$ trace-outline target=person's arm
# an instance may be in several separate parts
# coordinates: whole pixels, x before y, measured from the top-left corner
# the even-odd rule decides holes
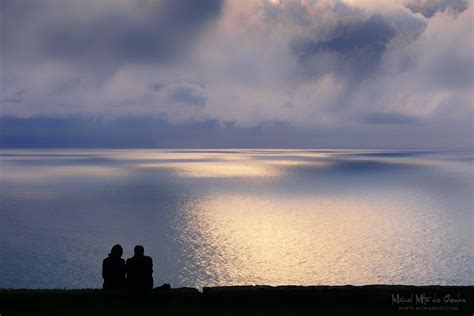
[[[102,276],[105,281],[106,278],[107,269],[106,266],[106,261],[104,260],[102,264]]]

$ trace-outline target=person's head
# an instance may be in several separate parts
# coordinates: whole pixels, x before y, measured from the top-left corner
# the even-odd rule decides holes
[[[121,257],[123,253],[123,249],[121,245],[119,244],[117,244],[113,246],[110,253],[109,252],[109,256],[113,257],[117,257],[119,258]]]
[[[137,256],[143,256],[144,254],[144,247],[140,245],[138,245],[134,247],[134,255]]]

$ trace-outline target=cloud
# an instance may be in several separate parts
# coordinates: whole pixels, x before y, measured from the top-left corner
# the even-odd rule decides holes
[[[335,26],[333,30],[323,38],[296,38],[291,41],[292,52],[301,64],[303,68],[308,70],[318,72],[322,70],[326,72],[334,72],[342,75],[347,74],[358,76],[371,73],[378,64],[388,44],[396,34],[396,31],[390,23],[390,21],[379,15],[373,15],[366,20],[339,24]],[[322,63],[330,62],[326,67],[322,67]]]
[[[153,91],[157,92],[163,89],[163,84],[157,83],[153,83],[149,85],[149,88]]]
[[[401,130],[396,124],[389,124],[389,128],[384,127],[382,123],[373,125],[371,132],[361,129],[355,130],[349,126],[316,127],[311,129],[293,126],[280,122],[265,122],[252,127],[241,127],[229,122],[224,124],[215,120],[207,120],[172,125],[165,117],[124,117],[113,119],[74,116],[76,117],[36,117],[26,118],[0,117],[0,148],[169,148],[276,148],[280,147],[295,148],[352,148],[356,147],[371,148],[410,147],[416,148],[453,147],[470,147],[470,140],[464,137],[466,130],[461,127],[446,129],[446,125],[429,126],[428,128],[420,128],[414,124],[405,124]],[[412,133],[410,138],[399,137],[402,131]],[[451,140],[456,138],[460,140],[454,144]]]
[[[100,1],[62,2],[51,0],[40,1],[4,1],[1,10],[2,22],[3,52],[9,60],[18,57],[38,62],[36,59],[50,59],[61,60],[68,63],[78,63],[82,66],[96,66],[100,64],[169,62],[186,53],[200,33],[213,21],[219,17],[223,4],[221,0],[198,0],[194,1],[176,0],[148,1],[135,0],[129,1],[121,0],[117,1],[107,0]]]
[[[24,91],[19,91],[10,96],[0,100],[0,103],[20,103],[24,100],[22,96],[24,93]]]
[[[454,14],[458,14],[464,11],[468,8],[470,3],[469,0],[401,0],[401,2],[404,6],[408,8],[414,13],[421,13],[424,17],[430,18],[438,13],[448,12]]]
[[[448,119],[464,122],[463,118],[472,116],[472,91],[474,62],[473,57],[472,16],[473,7],[456,16],[446,13],[433,16],[421,35],[415,40],[406,45],[395,47],[384,56],[381,68],[371,81],[366,82],[354,95],[353,106],[354,112],[364,110],[392,112],[417,117],[420,123]],[[370,105],[366,104],[370,100]]]
[[[306,139],[308,144],[317,139],[324,144],[326,140],[313,135],[324,135],[328,144],[352,144],[351,138],[362,134],[367,143],[384,143],[380,137],[395,145],[402,145],[393,135],[411,144],[415,140],[426,145],[429,134],[436,143],[437,129],[458,131],[446,135],[456,144],[467,144],[471,138],[472,118],[473,55],[472,3],[466,1],[362,0],[276,1],[183,1],[133,1],[117,0],[65,2],[43,0],[39,1],[3,1],[0,8],[2,23],[0,116],[22,118],[48,117],[63,120],[85,117],[95,117],[105,121],[158,119],[176,133],[183,132],[169,126],[189,126],[186,131],[211,122],[217,126],[213,132],[230,133],[235,144],[247,141],[251,145],[251,131],[274,132],[281,136],[285,129]],[[132,125],[123,124],[130,133],[145,133],[146,128],[136,131]]]
[[[193,88],[184,86],[180,86],[175,89],[174,90],[172,94],[170,95],[169,100],[174,103],[186,103],[192,105],[201,107],[205,105],[206,103],[206,98],[201,95],[198,94]]]

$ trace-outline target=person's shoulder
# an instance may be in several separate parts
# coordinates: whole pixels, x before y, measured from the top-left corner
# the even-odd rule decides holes
[[[153,261],[151,257],[149,256],[144,256],[145,260],[151,262]]]

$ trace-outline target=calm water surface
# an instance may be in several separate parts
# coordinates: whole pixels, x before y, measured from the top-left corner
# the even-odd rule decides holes
[[[125,247],[125,257],[131,256],[134,244],[142,244],[155,263],[155,284],[170,283],[174,286],[200,286],[247,284],[332,284],[372,284],[377,283],[474,285],[473,221],[474,155],[472,151],[426,150],[422,151],[396,150],[373,151],[369,150],[0,150],[0,288],[76,288],[101,286],[101,263],[113,244],[120,243]]]

